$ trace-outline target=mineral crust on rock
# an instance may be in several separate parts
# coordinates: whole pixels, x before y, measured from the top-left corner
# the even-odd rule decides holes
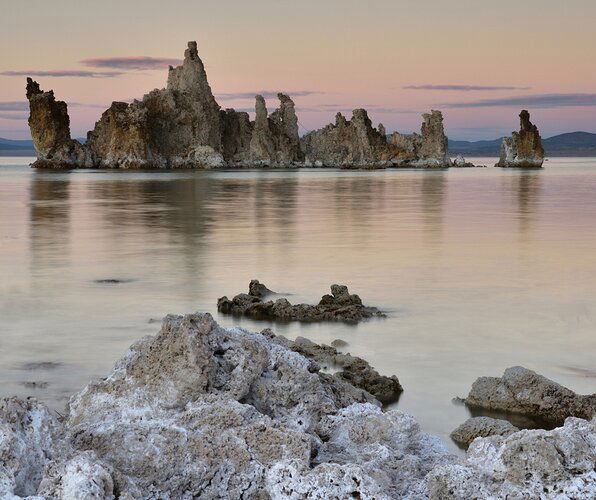
[[[575,499],[594,498],[596,494],[596,422],[569,417],[563,426],[550,431],[542,430],[522,430],[506,436],[493,436],[474,440],[468,450],[466,458],[463,462],[434,468],[427,477],[428,492],[431,499],[452,499],[457,500],[480,499]]]
[[[254,289],[251,282],[248,294],[242,293],[237,295],[230,299],[226,296],[219,298],[217,303],[218,311],[227,314],[250,317],[258,319],[272,319],[288,321],[337,321],[356,322],[374,317],[385,317],[386,315],[374,307],[364,306],[359,296],[354,294],[350,294],[346,285],[331,285],[331,295],[325,294],[317,305],[305,304],[298,304],[292,305],[285,297],[275,300],[263,301],[263,295]]]
[[[474,439],[478,437],[486,437],[494,435],[506,436],[520,430],[506,420],[497,419],[489,417],[472,417],[455,429],[450,435],[453,440],[460,445],[467,448]]]
[[[55,100],[53,91],[43,92],[33,80],[27,79],[27,96],[30,106],[29,124],[39,158],[32,166],[47,168],[157,168],[282,167],[329,166],[351,168],[374,168],[390,166],[434,167],[450,166],[446,151],[447,139],[444,134],[441,113],[437,111],[425,115],[421,133],[410,136],[394,135],[388,142],[384,126],[373,129],[365,109],[357,109],[349,122],[339,113],[334,124],[299,138],[298,121],[294,102],[287,94],[278,93],[279,107],[269,114],[263,96],[256,95],[255,120],[251,121],[248,113],[228,109],[222,110],[214,97],[195,41],[188,42],[182,66],[169,68],[167,88],[154,90],[132,103],[114,102],[101,116],[83,144],[70,138],[68,109],[64,102]]]
[[[209,314],[196,314],[166,317],[158,336],[146,337],[133,344],[106,378],[93,382],[71,398],[66,417],[59,420],[36,400],[3,399],[0,403],[0,498],[39,500],[76,499],[190,499],[194,498],[253,499],[352,498],[370,499],[489,498],[593,498],[596,491],[595,465],[596,423],[570,417],[562,428],[549,431],[520,431],[505,437],[476,438],[463,461],[449,453],[440,439],[421,431],[415,419],[396,410],[383,411],[373,395],[351,384],[344,377],[323,373],[315,359],[322,356],[319,346],[303,341],[292,342],[269,332],[252,333],[240,328],[220,328]]]
[[[480,377],[474,383],[465,401],[466,405],[470,407],[523,415],[553,425],[561,425],[569,416],[590,419],[596,416],[596,394],[588,395],[579,395],[568,389],[528,369],[519,366],[506,369],[502,377]]]
[[[499,162],[494,166],[501,167],[526,168],[540,168],[544,160],[544,151],[538,129],[535,125],[530,122],[530,113],[526,110],[522,110],[519,115],[520,119],[520,128],[519,132],[513,132],[511,137],[505,137],[502,142]]]

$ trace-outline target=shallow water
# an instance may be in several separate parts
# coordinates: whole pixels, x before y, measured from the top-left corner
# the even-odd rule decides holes
[[[96,171],[44,172],[27,169],[28,158],[0,158],[0,395],[35,395],[61,411],[69,396],[95,377],[104,376],[133,340],[158,331],[158,319],[170,312],[210,311],[223,326],[239,324],[254,331],[269,327],[291,338],[301,335],[326,344],[339,337],[350,344],[345,350],[368,359],[381,373],[397,375],[406,389],[396,406],[416,417],[424,429],[445,437],[470,414],[451,398],[465,395],[478,375],[500,375],[505,368],[519,364],[535,370],[581,393],[596,391],[596,159],[551,159],[542,171],[487,169],[351,171],[311,170],[288,171],[156,172]],[[253,277],[275,290],[292,293],[291,301],[316,302],[332,283],[345,283],[367,303],[391,312],[387,320],[374,320],[355,326],[343,324],[276,324],[220,316],[216,309],[216,298],[244,291]],[[474,160],[493,165],[494,159]]]

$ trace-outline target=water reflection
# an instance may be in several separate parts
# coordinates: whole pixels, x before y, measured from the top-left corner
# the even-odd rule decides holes
[[[517,177],[516,183],[518,206],[519,229],[520,235],[526,235],[530,232],[532,224],[537,213],[541,202],[542,188],[542,172],[526,171],[521,171]]]
[[[70,180],[68,174],[60,173],[55,174],[35,171],[30,185],[29,200],[29,212],[30,244],[32,255],[32,273],[36,274],[43,269],[61,266],[67,264],[70,245],[71,215],[70,192]]]

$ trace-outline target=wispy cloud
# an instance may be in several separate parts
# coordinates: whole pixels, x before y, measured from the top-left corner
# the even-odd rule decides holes
[[[79,62],[85,66],[103,68],[110,68],[126,70],[150,70],[166,68],[171,65],[175,66],[182,63],[181,59],[170,58],[160,58],[145,56],[126,56],[122,57],[115,57],[95,58],[85,59]]]
[[[23,111],[29,111],[29,103],[26,101],[0,101],[0,111],[10,112]],[[110,106],[105,104],[90,103],[68,102],[69,107],[99,108],[106,109]]]
[[[258,91],[229,93],[224,93],[216,94],[215,97],[220,100],[231,100],[254,99],[256,95],[262,95],[265,99],[272,98],[276,98],[279,91],[263,90]],[[282,92],[292,97],[301,97],[316,94],[322,94],[325,92],[305,90],[300,90],[298,91],[286,91]]]
[[[445,84],[434,85],[428,84],[423,85],[407,85],[402,87],[402,89],[415,90],[430,90],[453,91],[487,91],[510,90],[527,90],[532,87],[508,86],[493,86],[471,85]]]
[[[0,103],[0,111],[27,111],[29,108],[27,101],[4,101]]]
[[[562,93],[558,94],[539,94],[501,98],[488,99],[466,102],[453,102],[441,105],[449,108],[465,108],[488,107],[529,107],[546,109],[548,108],[571,107],[591,107],[596,106],[596,93]]]
[[[28,116],[28,115],[23,113],[5,112],[0,111],[0,119],[17,120],[27,120]]]
[[[25,76],[44,77],[71,77],[94,78],[105,78],[121,76],[124,72],[101,72],[81,70],[50,70],[46,71],[42,70],[29,70],[25,71],[6,71],[0,72],[0,76],[16,76],[21,77]]]

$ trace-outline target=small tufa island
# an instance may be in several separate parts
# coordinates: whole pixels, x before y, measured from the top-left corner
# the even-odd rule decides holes
[[[530,122],[530,113],[526,110],[522,110],[520,114],[520,132],[513,132],[511,137],[505,137],[502,142],[499,162],[495,166],[508,168],[541,168],[544,160],[544,151],[539,132],[536,126]]]
[[[33,166],[39,168],[143,168],[304,167],[377,168],[392,167],[444,168],[452,165],[447,155],[448,140],[444,132],[442,113],[436,110],[424,115],[420,134],[404,135],[396,132],[388,136],[382,124],[374,128],[365,109],[355,109],[350,120],[338,112],[334,123],[300,137],[294,103],[288,95],[278,93],[279,107],[269,115],[263,96],[256,96],[255,120],[251,122],[248,113],[221,108],[213,96],[204,67],[197,50],[195,41],[188,43],[183,64],[175,68],[170,66],[166,88],[154,90],[132,103],[114,102],[88,134],[84,145],[71,138],[66,102],[56,100],[52,90],[44,92],[36,82],[28,77],[26,93],[30,106],[29,124],[38,158]]]
[[[323,296],[318,304],[297,304],[293,305],[285,298],[265,301],[264,297],[275,293],[257,280],[252,280],[249,285],[249,292],[237,294],[231,300],[226,296],[219,298],[217,304],[218,311],[222,313],[249,317],[257,319],[271,319],[283,321],[300,321],[304,322],[327,321],[341,321],[354,323],[375,317],[387,317],[384,313],[375,307],[365,306],[358,295],[349,293],[347,286],[335,284],[330,287],[331,293]]]

